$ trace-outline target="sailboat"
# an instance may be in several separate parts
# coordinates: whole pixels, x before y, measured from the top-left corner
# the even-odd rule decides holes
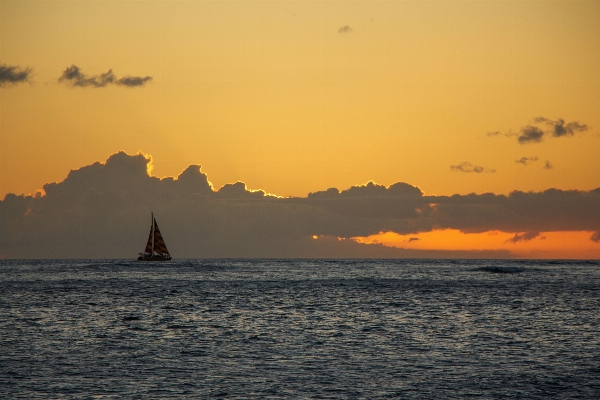
[[[149,236],[147,244],[145,249],[143,253],[139,253],[138,261],[170,261],[171,257],[169,252],[166,246],[155,219],[152,211],[152,222]]]

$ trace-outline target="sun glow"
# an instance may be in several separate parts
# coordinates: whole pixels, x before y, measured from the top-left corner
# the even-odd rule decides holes
[[[137,154],[142,156],[147,160],[146,167],[146,171],[148,176],[152,176],[152,172],[154,168],[153,159],[152,155],[146,153],[141,150],[138,150]]]
[[[516,258],[562,258],[585,259],[600,259],[600,243],[590,240],[594,232],[579,231],[542,232],[528,240],[522,239],[526,233],[510,233],[498,231],[491,231],[479,233],[464,233],[458,230],[446,229],[407,235],[402,235],[392,232],[382,232],[378,234],[364,237],[355,237],[354,240],[360,243],[373,244],[379,243],[387,246],[410,249],[433,250],[509,250]]]

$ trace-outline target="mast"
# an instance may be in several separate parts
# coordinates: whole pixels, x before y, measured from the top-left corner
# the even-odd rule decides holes
[[[152,243],[152,247],[151,256],[154,256],[154,221],[153,212],[151,212],[151,220],[152,218],[151,225],[151,229]]]

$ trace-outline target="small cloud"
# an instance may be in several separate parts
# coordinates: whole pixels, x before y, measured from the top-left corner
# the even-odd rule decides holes
[[[131,87],[142,86],[147,82],[152,80],[152,77],[148,76],[144,77],[137,77],[127,76],[120,79],[115,82],[118,85],[126,86]]]
[[[593,242],[599,243],[600,241],[600,231],[595,231],[591,237],[590,236],[590,240],[595,241]]]
[[[348,25],[344,25],[346,26],[341,27],[338,29],[338,33],[342,34],[346,34],[354,32],[353,31],[353,29]]]
[[[543,117],[539,116],[541,117],[538,117],[534,118],[533,122],[536,123],[551,123],[551,120],[547,118]]]
[[[527,233],[520,234],[516,234],[511,238],[506,241],[508,243],[516,243],[522,241],[529,241],[539,236],[539,232],[525,232]]]
[[[103,87],[117,80],[112,70],[112,69],[105,73],[95,76],[88,76],[82,73],[79,67],[72,65],[71,67],[67,67],[57,82],[67,82],[74,86],[85,87],[89,86],[98,87]]]
[[[497,131],[491,131],[486,133],[486,136],[489,137],[503,136],[508,137],[518,136],[520,134],[518,133],[517,133],[512,130],[508,130],[507,132]]]
[[[564,119],[551,120],[547,118],[543,117],[538,117],[533,121],[539,123],[543,123],[551,127],[551,134],[555,137],[559,137],[567,135],[572,136],[578,132],[585,132],[590,128],[585,124],[581,124],[577,121],[570,122],[566,124],[565,123]]]
[[[66,68],[66,69],[58,80],[59,83],[65,82],[74,87],[87,87],[89,86],[98,88],[113,84],[131,87],[142,86],[153,78],[149,76],[143,77],[137,77],[127,76],[118,80],[117,78],[111,69],[105,73],[93,76],[89,76],[82,73],[80,68],[75,65]]]
[[[480,166],[474,165],[468,162],[463,162],[463,163],[456,165],[451,165],[450,167],[452,171],[459,172],[468,172],[483,173],[481,172],[492,173],[497,171],[494,169],[490,169]]]
[[[552,169],[554,168],[550,161],[546,159],[544,167],[542,168],[547,169]]]
[[[486,135],[489,137],[503,135],[507,137],[518,136],[517,139],[520,144],[533,143],[538,143],[542,142],[545,136],[559,137],[568,136],[572,136],[576,133],[585,132],[590,129],[588,125],[575,121],[566,123],[564,119],[560,118],[555,121],[545,117],[535,117],[531,124],[521,128],[518,134],[510,130],[505,133],[498,131],[487,132]]]
[[[420,239],[416,237],[412,237],[408,239],[408,242],[411,242],[420,240]]]
[[[524,165],[528,165],[534,162],[536,162],[538,161],[538,157],[535,156],[531,157],[523,157],[515,162],[520,163]]]
[[[538,143],[542,141],[544,135],[544,131],[542,131],[539,127],[529,125],[521,129],[521,133],[518,138],[518,142],[521,144],[530,143]]]
[[[6,84],[15,84],[29,81],[31,77],[33,71],[29,68],[23,68],[16,66],[1,64],[0,67],[0,86],[4,86]]]

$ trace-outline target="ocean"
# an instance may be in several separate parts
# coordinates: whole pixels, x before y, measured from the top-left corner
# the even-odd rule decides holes
[[[143,263],[127,260],[60,260],[46,261],[0,260],[0,398],[393,398],[411,399],[478,398],[600,398],[600,261],[415,260],[236,260],[177,260],[167,263]]]

